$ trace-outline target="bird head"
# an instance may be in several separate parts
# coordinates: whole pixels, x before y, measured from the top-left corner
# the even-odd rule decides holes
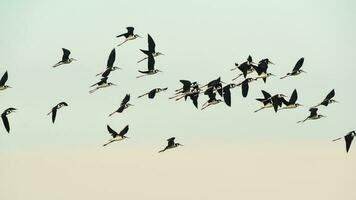
[[[332,100],[331,98],[330,103],[339,103],[339,102],[333,99]]]
[[[162,72],[164,72],[158,69],[153,70],[156,72],[154,73]]]
[[[111,82],[109,82],[108,85],[111,86],[117,86],[117,85]]]
[[[123,69],[122,68],[115,66],[113,66],[111,70],[112,71],[119,69]]]
[[[78,61],[78,60],[74,58],[70,58],[71,61]]]
[[[134,34],[134,37],[137,38],[143,38],[139,35],[137,34]]]
[[[176,143],[176,146],[185,146],[179,143]]]
[[[325,118],[327,116],[321,115],[318,116],[321,118]]]
[[[128,108],[130,106],[135,106],[133,104],[128,103],[126,104]]]
[[[303,106],[302,104],[296,103],[295,102],[296,107]]]
[[[301,69],[299,71],[303,73],[307,73],[307,72]]]
[[[267,76],[277,76],[272,73],[267,73]]]
[[[156,56],[162,55],[166,55],[160,52],[158,52],[157,51]]]
[[[5,90],[7,88],[13,88],[11,86],[7,85],[4,86]]]
[[[163,91],[165,91],[169,88],[165,87],[167,88],[158,88],[158,92]]]

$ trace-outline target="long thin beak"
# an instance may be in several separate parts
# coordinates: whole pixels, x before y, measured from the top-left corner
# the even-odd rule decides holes
[[[334,100],[335,103],[341,103],[338,101]]]
[[[275,76],[277,75],[271,74],[271,76]]]
[[[270,61],[269,62],[268,60],[269,64],[273,64],[274,66],[274,63]]]
[[[158,70],[158,72],[162,72],[164,71]]]
[[[112,83],[113,86],[118,86],[116,84]]]
[[[77,59],[73,58],[72,57],[72,61],[79,61]]]

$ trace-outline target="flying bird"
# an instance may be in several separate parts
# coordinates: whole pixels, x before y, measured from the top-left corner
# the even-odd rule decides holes
[[[61,102],[59,103],[55,106],[52,108],[51,112],[48,113],[47,115],[53,114],[52,115],[52,122],[54,123],[56,118],[57,110],[65,106],[67,106],[69,105],[65,102]]]
[[[92,93],[99,89],[104,88],[111,86],[116,86],[116,84],[109,82],[107,82],[108,77],[102,77],[100,81],[90,86],[91,87],[97,86],[97,87],[89,91],[89,93]]]
[[[154,68],[155,62],[154,56],[152,54],[148,54],[148,70],[146,71],[137,70],[141,73],[142,73],[144,74],[136,77],[136,78],[140,78],[144,76],[152,75],[162,71],[159,70]]]
[[[215,105],[223,101],[220,99],[216,99],[216,93],[214,92],[214,88],[212,87],[209,88],[203,93],[209,97],[209,100],[201,106],[203,107],[200,109],[203,110],[208,107],[212,105]]]
[[[7,116],[8,115],[13,112],[16,112],[14,111],[18,109],[14,108],[10,107],[11,108],[6,109],[1,115],[2,120],[5,128],[8,133],[10,132],[10,127],[9,122]]]
[[[303,123],[307,121],[308,120],[316,120],[327,116],[317,114],[318,108],[315,108],[313,107],[309,109],[310,113],[310,115],[305,119],[297,122],[299,123]]]
[[[142,59],[137,62],[138,63],[146,59],[147,59],[150,54],[154,57],[161,55],[165,55],[164,54],[160,52],[156,52],[155,47],[155,43],[151,36],[150,35],[149,33],[148,36],[148,50],[144,50],[140,49],[143,53],[147,55],[148,56]]]
[[[105,71],[100,73],[96,74],[96,76],[102,75],[102,77],[107,77],[109,75],[111,71],[114,71],[118,69],[122,69],[119,67],[113,66],[114,63],[116,58],[116,51],[114,47],[111,52],[107,61],[107,65]]]
[[[188,96],[192,93],[200,92],[200,88],[198,83],[196,82],[192,82],[188,80],[180,80],[180,81],[183,85],[184,86],[180,89],[175,90],[175,96],[168,98],[170,99],[177,98],[176,101],[184,97],[185,97],[186,100]]]
[[[158,93],[164,91],[165,91],[169,88],[157,88],[153,89],[149,92],[139,96],[137,97],[140,98],[146,95],[148,95],[148,98],[153,99],[156,95]]]
[[[126,95],[122,101],[119,108],[115,111],[112,113],[108,115],[111,116],[116,113],[121,113],[130,106],[134,106],[132,104],[128,103],[130,99],[130,94],[126,94]]]
[[[320,106],[321,105],[327,106],[332,103],[337,103],[339,102],[333,99],[333,98],[335,95],[335,91],[334,89],[330,92],[329,93],[322,102],[315,106],[316,107]]]
[[[264,104],[263,105],[261,108],[260,108],[254,111],[255,112],[257,112],[264,109],[273,107],[271,98],[272,96],[267,92],[263,90],[261,90],[262,94],[263,94],[264,98],[257,98],[256,100]]]
[[[111,134],[112,138],[113,139],[110,139],[108,143],[103,144],[103,146],[107,146],[109,144],[113,142],[120,141],[127,138],[129,137],[125,136],[126,132],[127,133],[129,129],[129,125],[125,126],[124,129],[121,130],[120,133],[118,133],[114,130],[108,125],[107,124],[107,129],[110,134]]]
[[[356,135],[356,132],[354,131],[349,132],[348,134],[343,137],[342,137],[332,140],[335,141],[339,140],[343,138],[345,139],[346,147],[346,152],[348,153],[349,150],[353,139]]]
[[[236,69],[239,69],[241,72],[238,76],[232,79],[232,81],[233,81],[237,79],[241,76],[244,76],[245,79],[247,75],[251,73],[255,70],[253,67],[255,63],[253,61],[251,55],[249,55],[247,59],[248,60],[242,63],[243,64],[238,65],[238,63],[235,63],[235,65],[236,67],[230,70],[232,71]]]
[[[253,65],[251,66],[254,68],[258,75],[254,80],[263,79],[264,82],[266,83],[267,78],[271,76],[275,76],[274,74],[267,72],[268,66],[268,64],[274,64],[268,59],[265,59],[261,60],[257,66]]]
[[[279,79],[283,79],[289,76],[296,76],[302,73],[302,72],[305,73],[307,73],[301,69],[299,69],[303,66],[304,60],[303,56],[302,58],[299,59],[295,65],[295,67],[293,69],[291,73],[288,73],[284,76]]]
[[[6,85],[6,83],[8,79],[8,72],[6,71],[3,75],[1,79],[0,80],[0,91],[3,90],[8,89],[6,88],[11,88],[10,86]]]
[[[134,27],[127,27],[126,30],[127,28],[127,32],[119,35],[115,37],[118,38],[123,36],[124,38],[125,36],[125,40],[121,43],[116,46],[120,46],[126,42],[132,40],[139,38],[143,38],[137,34],[134,34]]]
[[[286,106],[281,108],[282,109],[291,109],[296,108],[303,105],[300,105],[302,104],[296,103],[296,102],[298,98],[297,90],[295,89],[292,94],[289,100],[290,101],[286,101],[282,96],[282,103]]]
[[[164,152],[165,151],[169,149],[175,148],[179,146],[183,146],[183,145],[179,143],[175,143],[175,141],[174,143],[175,137],[174,137],[167,139],[168,143],[168,144],[164,149],[159,151],[158,153]]]
[[[53,68],[57,67],[63,64],[68,64],[72,62],[72,61],[76,61],[77,60],[73,58],[69,58],[69,56],[71,53],[68,49],[62,48],[63,53],[62,60],[57,63],[53,66]]]

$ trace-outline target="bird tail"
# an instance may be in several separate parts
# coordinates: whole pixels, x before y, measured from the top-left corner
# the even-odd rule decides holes
[[[123,42],[117,45],[118,47],[122,45],[129,40],[125,39]]]
[[[343,138],[342,137],[338,138],[331,141],[333,142],[337,141]]]
[[[104,147],[111,143],[111,142],[112,141],[108,142],[102,145]]]
[[[109,115],[110,118],[114,113],[115,115],[116,111],[114,112],[110,114]]]
[[[137,97],[140,98],[146,95],[147,95],[147,93],[139,96]]]
[[[97,88],[93,89],[88,92],[91,94],[95,92],[95,91],[99,89]]]
[[[62,61],[59,62],[52,66],[54,68],[55,68],[61,65],[62,63]]]
[[[260,111],[261,110],[265,108],[263,107],[260,108],[254,111],[255,113]]]
[[[136,62],[139,63],[147,59],[147,57],[146,57],[142,59],[138,61]]]
[[[241,76],[243,75],[241,74],[238,75],[238,76],[232,79],[232,81],[233,81],[237,79]]]
[[[289,76],[287,75],[284,76],[279,79],[283,79]]]

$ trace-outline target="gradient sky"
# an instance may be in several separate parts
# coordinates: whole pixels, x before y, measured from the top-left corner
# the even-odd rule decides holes
[[[212,162],[215,167],[206,169],[198,178],[210,174],[220,182],[226,181],[215,172],[234,173],[239,167],[240,159],[230,157],[237,153],[244,162],[243,169],[248,173],[257,170],[255,164],[263,168],[266,158],[250,163],[248,154],[265,153],[274,162],[272,171],[257,172],[273,174],[262,176],[268,180],[252,177],[253,182],[243,186],[246,194],[253,189],[257,180],[275,186],[269,194],[277,193],[278,184],[272,178],[285,163],[293,160],[284,149],[290,144],[293,152],[301,151],[294,162],[303,163],[313,161],[317,167],[332,164],[326,168],[334,171],[333,176],[326,179],[323,173],[313,176],[317,169],[310,165],[297,173],[306,175],[297,180],[298,184],[285,185],[287,193],[308,182],[314,185],[326,180],[337,183],[338,189],[335,195],[349,200],[356,195],[349,193],[350,184],[356,185],[355,173],[348,171],[356,167],[355,151],[352,147],[346,158],[343,142],[332,144],[331,140],[355,129],[354,114],[354,99],[356,98],[353,81],[356,70],[352,63],[356,50],[356,23],[355,19],[356,3],[350,0],[340,1],[288,1],[284,0],[266,1],[251,0],[206,2],[202,0],[192,1],[88,1],[2,0],[0,4],[0,75],[7,70],[9,74],[8,84],[14,88],[0,92],[0,111],[13,106],[20,110],[10,116],[11,134],[7,134],[4,128],[0,127],[0,154],[1,166],[0,199],[22,199],[32,191],[35,199],[47,199],[36,195],[40,190],[33,187],[46,185],[32,180],[32,175],[42,171],[41,159],[45,164],[41,181],[51,182],[43,177],[51,173],[52,162],[61,162],[55,169],[60,171],[63,165],[74,163],[75,169],[66,172],[69,177],[89,165],[88,173],[99,171],[93,163],[97,160],[118,168],[99,166],[116,172],[123,161],[129,162],[124,170],[131,174],[136,162],[130,162],[131,156],[140,157],[143,151],[148,164],[160,172],[163,161],[156,155],[157,151],[166,145],[165,139],[174,136],[185,146],[164,159],[177,165],[168,169],[176,170],[176,178],[183,183],[191,181],[188,176],[184,181],[181,175],[187,171],[194,172]],[[276,64],[268,69],[279,77],[271,77],[265,85],[262,81],[251,84],[248,98],[242,98],[240,87],[232,90],[232,108],[221,104],[202,111],[196,110],[190,101],[177,102],[167,99],[181,86],[179,79],[195,80],[202,84],[221,76],[224,82],[230,82],[237,72],[229,72],[235,62],[242,63],[250,53],[256,61],[268,57]],[[135,26],[135,32],[145,37],[127,43],[116,49],[117,57],[115,65],[124,69],[110,74],[110,81],[119,85],[89,94],[89,86],[99,80],[94,75],[104,69],[110,51],[123,40],[114,37],[126,31],[125,26]],[[255,99],[261,96],[261,89],[274,93],[283,93],[290,95],[294,88],[298,90],[299,102],[305,106],[292,111],[282,111],[276,114],[271,110],[262,111],[256,114],[252,112],[261,106]],[[136,79],[138,69],[146,69],[146,62],[136,63],[143,55],[138,49],[147,49],[147,32],[156,40],[156,49],[166,54],[156,59],[156,67],[165,72],[154,76]],[[308,108],[320,102],[333,88],[336,92],[336,98],[342,103],[320,108],[319,112],[328,118],[301,124],[295,123],[309,115]],[[115,144],[103,150],[101,145],[110,138],[106,130],[106,123],[118,131],[129,123],[131,140]],[[305,57],[303,69],[309,73],[282,80],[278,78],[291,70],[300,57]],[[80,61],[53,69],[52,65],[59,61],[62,55],[61,47],[70,48],[73,57]],[[127,92],[131,94],[131,103],[135,105],[121,114],[109,118],[108,114],[116,109]],[[168,91],[160,94],[153,100],[135,98],[155,87],[169,87]],[[70,106],[59,110],[54,126],[47,114],[53,106],[65,100]],[[197,191],[192,197],[199,199],[201,192],[210,192],[200,180],[195,180]],[[233,165],[225,169],[209,156],[213,151],[218,147],[220,154],[214,153],[225,165]],[[177,184],[157,198],[161,199],[179,189],[183,185]],[[34,185],[24,190],[17,188],[15,183],[22,182]],[[157,173],[157,180],[169,182],[165,173]],[[21,178],[13,179],[12,173],[32,173]],[[298,169],[298,165],[288,163],[285,167],[291,171]],[[212,192],[211,199],[224,191],[224,187]],[[234,199],[234,187],[226,195],[226,199]],[[106,192],[98,182],[97,191],[99,196]],[[139,190],[146,184],[136,186],[132,183],[132,191]],[[53,184],[59,187],[67,183],[64,179]],[[85,172],[78,175],[78,184],[82,183]],[[95,173],[93,181],[100,176],[100,183],[107,179]],[[204,156],[204,162],[195,161],[187,165],[192,160]],[[149,174],[150,170],[141,168],[139,174]],[[159,193],[159,187],[152,191],[152,198]],[[199,99],[200,105],[208,99],[202,95]],[[78,190],[75,196],[89,189],[84,187]],[[115,185],[107,170],[104,175]],[[328,191],[321,189],[314,191],[315,195]],[[112,158],[123,153],[120,161]],[[120,179],[121,172],[113,178]],[[107,197],[115,197],[112,191]],[[71,151],[76,152],[74,156],[69,156]],[[76,191],[67,191],[69,196]],[[252,156],[257,160],[263,156]],[[180,166],[184,166],[184,170],[179,172]],[[61,172],[53,176],[60,178]],[[257,188],[263,188],[263,184],[258,184]],[[138,175],[132,175],[139,181]],[[281,180],[290,180],[284,176]],[[223,150],[230,150],[226,155]],[[227,182],[234,182],[230,177]],[[327,188],[335,188],[330,184]],[[264,149],[263,144],[270,148]]]

